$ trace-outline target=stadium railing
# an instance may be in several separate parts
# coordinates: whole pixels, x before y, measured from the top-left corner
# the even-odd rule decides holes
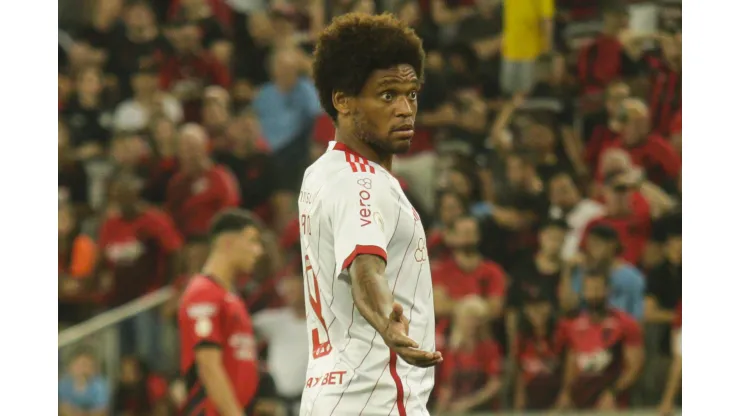
[[[86,321],[63,330],[58,335],[58,342],[59,368],[60,374],[64,371],[64,367],[71,353],[80,347],[88,347],[95,351],[102,366],[101,370],[109,381],[117,380],[117,373],[120,366],[121,353],[120,349],[121,341],[121,323],[135,317],[140,314],[151,311],[167,302],[174,295],[174,290],[170,287],[165,287],[156,291],[138,298],[128,303],[100,314]]]

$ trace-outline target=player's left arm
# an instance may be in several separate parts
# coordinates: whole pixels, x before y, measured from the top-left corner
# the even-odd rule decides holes
[[[625,317],[623,324],[625,327],[623,358],[623,369],[620,375],[612,387],[612,393],[617,395],[631,388],[637,380],[641,373],[644,362],[644,352],[643,335],[642,330],[637,321],[630,317]]]

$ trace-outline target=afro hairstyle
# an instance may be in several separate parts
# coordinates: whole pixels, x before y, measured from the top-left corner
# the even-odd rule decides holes
[[[336,122],[338,113],[333,104],[332,96],[335,91],[340,91],[350,96],[357,96],[374,70],[387,69],[400,64],[410,65],[416,71],[418,78],[423,79],[424,53],[421,40],[412,29],[389,13],[378,15],[372,15],[357,13],[349,13],[335,18],[329,26],[325,28],[317,42],[314,54],[313,75],[322,106],[329,116]]]

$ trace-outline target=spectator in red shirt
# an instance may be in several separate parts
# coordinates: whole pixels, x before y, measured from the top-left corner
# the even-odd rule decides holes
[[[635,75],[637,67],[635,63],[625,51],[619,36],[628,24],[628,14],[623,5],[618,3],[608,5],[603,12],[603,24],[602,33],[588,45],[581,50],[578,59],[578,75],[579,85],[583,93],[597,93],[602,91],[607,84],[617,79]]]
[[[198,122],[201,118],[202,99],[205,88],[210,85],[218,85],[225,88],[229,87],[231,80],[229,69],[219,61],[208,51],[202,49],[199,28],[191,22],[187,21],[173,22],[172,39],[175,53],[165,60],[160,72],[160,86],[168,90],[177,98],[183,102],[184,110],[184,118],[186,122]]]
[[[634,265],[638,265],[640,261],[647,243],[651,235],[651,227],[652,223],[649,206],[645,209],[641,209],[637,206],[630,183],[624,174],[616,173],[608,176],[605,180],[605,185],[603,190],[605,203],[606,213],[603,217],[597,218],[588,223],[584,232],[584,237],[595,224],[607,224],[616,230],[623,248],[622,257],[628,262]]]
[[[585,159],[588,166],[592,172],[596,172],[598,168],[602,153],[604,149],[615,146],[618,140],[621,126],[620,116],[623,102],[630,96],[630,87],[622,81],[614,81],[607,85],[605,92],[604,105],[604,111],[586,117],[584,121],[584,137],[586,138]]]
[[[146,205],[140,198],[141,181],[129,173],[122,170],[113,178],[110,188],[111,202],[100,230],[99,245],[103,254],[102,277],[104,286],[113,287],[109,294],[109,303],[113,306],[122,304],[172,282],[179,272],[179,256],[182,245],[182,240],[169,216],[160,210]],[[150,310],[122,323],[122,348],[124,353],[131,353],[136,350],[153,363],[157,362],[160,345],[159,338],[159,318],[157,310]]]
[[[628,152],[634,164],[643,168],[648,179],[652,182],[662,186],[675,181],[681,168],[681,159],[671,144],[658,134],[650,132],[650,123],[648,107],[639,99],[628,99],[623,102],[622,127],[619,140],[610,146],[624,149]]]
[[[470,295],[478,295],[484,298],[488,306],[487,310],[489,319],[498,319],[502,316],[506,284],[506,279],[504,271],[498,264],[483,258],[478,249],[478,245],[480,241],[480,232],[476,218],[469,216],[463,216],[455,221],[452,232],[448,241],[453,249],[451,259],[435,264],[432,274],[435,282],[434,291],[435,314],[438,320],[438,335],[446,332],[449,326],[449,321],[458,302],[464,297]]]
[[[643,336],[641,328],[637,321],[624,312],[607,307],[607,296],[609,289],[608,278],[604,272],[597,270],[591,270],[584,279],[584,295],[588,309],[578,316],[562,323],[564,341],[568,351],[565,365],[563,385],[556,407],[561,411],[569,408],[584,409],[597,409],[601,411],[612,411],[627,406],[629,389],[633,386],[639,377],[644,360]]]
[[[530,410],[548,410],[554,405],[560,390],[562,375],[562,341],[556,335],[552,303],[545,295],[537,290],[526,295],[523,301],[522,319],[517,329],[514,351],[517,367],[514,402],[514,407],[517,411]]]
[[[670,126],[675,114],[682,108],[682,36],[680,30],[673,29],[661,34],[660,39],[661,50],[659,56],[649,55],[645,57],[650,73],[650,90],[648,94],[648,101],[651,119],[651,128],[658,134],[666,136],[670,133]]]
[[[439,412],[463,413],[481,411],[491,411],[498,407],[497,396],[502,385],[500,377],[503,363],[502,354],[498,345],[489,335],[488,327],[489,309],[486,301],[476,295],[469,295],[462,299],[456,307],[449,347],[445,351],[445,360],[442,365],[441,386],[437,408]]]
[[[447,260],[451,254],[450,248],[447,244],[447,236],[451,231],[454,226],[456,220],[468,213],[468,203],[462,195],[453,190],[443,190],[438,195],[436,222],[433,225],[427,234],[427,249],[430,255],[433,260]]]
[[[208,244],[205,240],[210,222],[217,213],[225,208],[238,206],[240,202],[239,188],[236,180],[227,168],[213,163],[208,154],[206,133],[199,125],[189,124],[181,128],[178,146],[178,160],[181,170],[169,181],[166,198],[166,208],[173,218],[177,228],[186,240],[186,252],[187,258],[186,273],[194,273],[200,270],[207,255]]]

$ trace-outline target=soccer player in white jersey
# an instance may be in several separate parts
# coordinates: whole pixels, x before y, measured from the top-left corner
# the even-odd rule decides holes
[[[306,170],[299,198],[299,214],[305,283],[310,357],[300,416],[349,416],[428,415],[426,405],[434,383],[434,366],[443,360],[435,348],[434,313],[431,277],[424,230],[418,215],[391,172],[393,155],[407,151],[410,147],[417,110],[417,98],[423,74],[424,54],[420,40],[412,30],[390,15],[347,14],[335,19],[319,38],[316,48],[313,74],[323,107],[336,123],[336,137],[322,156]]]

